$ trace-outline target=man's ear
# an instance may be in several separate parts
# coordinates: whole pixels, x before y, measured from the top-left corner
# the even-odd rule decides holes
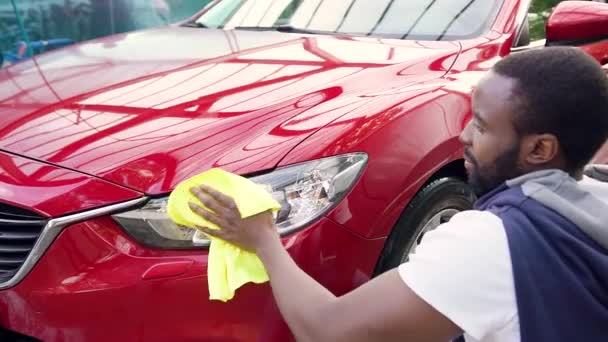
[[[522,152],[524,155],[524,159],[526,163],[532,166],[538,166],[553,162],[558,157],[560,148],[558,138],[551,134],[536,134],[527,136],[522,139]]]

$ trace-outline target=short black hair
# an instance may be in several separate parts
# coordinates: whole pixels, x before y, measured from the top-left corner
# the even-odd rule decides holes
[[[493,68],[493,72],[516,80],[512,96],[515,105],[513,121],[516,132],[521,135],[528,134],[554,134],[560,143],[561,152],[567,164],[567,171],[571,173],[580,171],[593,157],[608,137],[608,76],[599,63],[578,48],[570,47],[547,47],[513,54],[501,60]]]

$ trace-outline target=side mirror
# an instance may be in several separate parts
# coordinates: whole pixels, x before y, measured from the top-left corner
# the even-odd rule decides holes
[[[592,1],[563,1],[557,5],[548,19],[546,26],[546,46],[559,45],[580,45],[592,43],[608,39],[608,3],[603,3]]]

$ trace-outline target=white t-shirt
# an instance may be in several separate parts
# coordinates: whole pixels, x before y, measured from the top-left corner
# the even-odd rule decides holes
[[[506,233],[500,218],[489,212],[472,210],[457,214],[451,220],[425,235],[423,241],[407,263],[400,265],[399,272],[404,282],[421,298],[461,328],[465,333],[465,341],[470,342],[520,342],[519,319],[518,315],[512,267]],[[586,177],[579,184],[598,198],[608,202],[608,183],[602,183]]]

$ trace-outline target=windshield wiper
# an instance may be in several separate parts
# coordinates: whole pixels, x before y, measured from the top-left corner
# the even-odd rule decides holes
[[[201,28],[209,28],[206,25],[196,21],[190,21],[180,25],[184,27]]]
[[[325,31],[311,30],[302,28],[298,28],[290,25],[280,25],[276,26],[238,26],[233,29],[239,30],[243,30],[266,31],[275,31],[287,33],[293,33],[316,34],[339,34],[335,32]]]

